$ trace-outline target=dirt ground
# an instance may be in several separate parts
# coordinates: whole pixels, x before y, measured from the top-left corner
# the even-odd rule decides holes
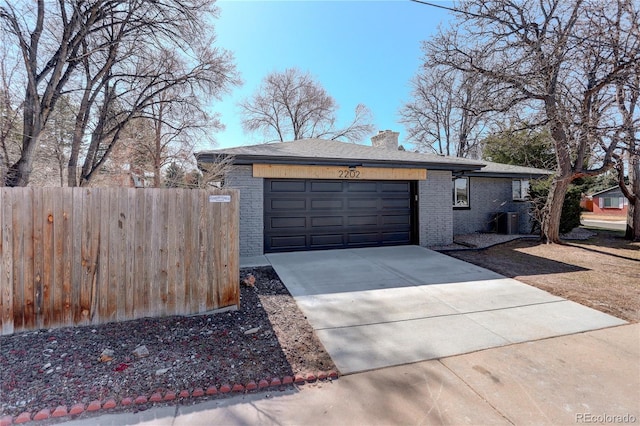
[[[571,242],[564,244],[544,244],[534,241],[516,241],[479,251],[450,252],[449,255],[486,268],[557,295],[593,308],[631,322],[640,322],[640,243],[633,243],[623,239],[621,232],[597,230],[597,236],[585,241]]]

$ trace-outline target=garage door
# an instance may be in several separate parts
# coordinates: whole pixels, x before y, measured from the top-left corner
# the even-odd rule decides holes
[[[413,185],[411,181],[344,181],[322,180],[265,179],[264,197],[265,227],[265,252],[345,248],[411,244],[413,235],[412,192]]]

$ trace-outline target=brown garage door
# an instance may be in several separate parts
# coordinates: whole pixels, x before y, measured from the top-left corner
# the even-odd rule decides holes
[[[265,179],[264,196],[265,252],[273,252],[412,244],[413,231],[412,196],[414,184],[410,181],[343,181],[321,180],[271,179]]]

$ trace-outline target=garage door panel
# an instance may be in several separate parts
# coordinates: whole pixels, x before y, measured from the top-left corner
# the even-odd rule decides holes
[[[348,216],[348,226],[352,227],[355,226],[371,226],[378,227],[378,215],[369,215],[367,216]]]
[[[310,244],[312,248],[325,247],[343,247],[345,243],[343,234],[328,234],[324,235],[311,235]]]
[[[299,192],[303,193],[306,192],[306,184],[304,180],[279,180],[277,181],[269,181],[270,185],[270,192]]]
[[[344,227],[344,218],[341,216],[321,216],[319,217],[311,217],[310,220],[312,228],[325,227]]]
[[[291,236],[283,236],[271,237],[268,245],[271,249],[276,250],[304,250],[306,246],[306,235],[293,235]]]
[[[306,228],[306,217],[297,217],[285,216],[283,217],[275,217],[271,218],[270,222],[271,228],[275,229],[279,229],[302,228],[302,229]]]
[[[410,199],[406,198],[382,198],[382,209],[410,209],[411,206]]]
[[[347,200],[347,204],[349,209],[361,209],[374,210],[378,209],[379,198],[352,198]]]
[[[410,182],[382,182],[381,187],[381,192],[401,192],[410,193]]]
[[[271,199],[270,206],[270,210],[279,211],[302,211],[306,210],[306,199]]]
[[[372,232],[370,233],[349,233],[347,238],[349,246],[358,245],[378,245],[380,241],[380,236],[378,232]]]
[[[377,192],[378,186],[376,182],[357,182],[351,181],[347,183],[347,190],[349,193],[362,192]]]
[[[409,232],[403,232],[386,232],[382,233],[382,239],[383,243],[396,244],[409,244],[411,240],[411,236]]]
[[[265,203],[264,216],[265,252],[291,251],[317,249],[364,247],[390,245],[411,244],[414,230],[412,207],[412,183],[407,181],[345,181],[286,179],[265,179],[264,190]]]
[[[400,215],[383,215],[382,218],[382,225],[410,225],[411,221],[410,215],[402,214]]]
[[[311,199],[310,205],[312,210],[329,209],[338,210],[342,210],[344,207],[344,199]]]
[[[310,181],[310,192],[343,192],[343,182],[327,181],[323,181],[317,180],[319,181]]]

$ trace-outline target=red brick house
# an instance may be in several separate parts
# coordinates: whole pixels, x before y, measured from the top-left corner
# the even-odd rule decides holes
[[[618,216],[624,217],[627,215],[628,205],[628,201],[618,186],[617,186],[583,197],[581,204],[583,208],[596,214]]]

